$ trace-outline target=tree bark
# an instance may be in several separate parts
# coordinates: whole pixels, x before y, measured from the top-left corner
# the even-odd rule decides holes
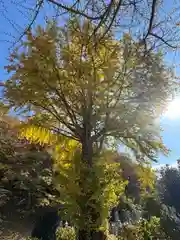
[[[92,144],[91,139],[86,138],[87,134],[82,145],[82,163],[86,165],[87,163],[85,173],[83,169],[83,171],[80,177],[80,185],[82,193],[82,199],[79,201],[82,203],[80,207],[81,207],[82,214],[84,214],[86,220],[86,217],[91,219],[91,221],[95,227],[96,229],[101,226],[101,215],[100,210],[101,211],[96,204],[96,200],[90,200],[93,194],[93,187],[92,185],[88,187],[88,184],[85,183],[90,183],[91,185],[91,181],[86,181],[86,179],[92,178],[92,182],[94,182],[94,178],[96,178],[92,170],[93,168],[93,148]],[[93,230],[91,226],[85,223],[84,224],[85,228],[79,230],[77,234],[77,239],[80,240],[106,240],[107,238],[104,232],[102,231]],[[95,205],[97,206],[95,207],[91,207]],[[98,212],[97,209],[99,209],[99,210]]]
[[[101,226],[101,212],[100,214],[101,209],[96,205],[99,205],[98,200],[92,200],[91,198],[93,194],[93,187],[96,188],[96,186],[88,186],[88,184],[93,184],[94,180],[96,183],[96,176],[94,175],[93,168],[93,143],[91,134],[91,130],[90,115],[86,115],[84,119],[84,124],[83,128],[84,130],[81,141],[82,145],[82,156],[81,160],[83,165],[85,164],[86,165],[85,170],[83,168],[83,170],[80,177],[80,185],[82,193],[82,195],[80,201],[81,213],[86,217],[83,217],[83,220],[87,218],[87,222],[83,223],[83,227],[80,228],[77,233],[77,239],[80,240],[106,240],[107,238],[104,232],[95,230],[93,229],[99,229],[97,228]],[[92,181],[89,181],[89,178],[92,178]],[[87,223],[90,222],[91,224]],[[97,209],[99,210],[98,212]]]

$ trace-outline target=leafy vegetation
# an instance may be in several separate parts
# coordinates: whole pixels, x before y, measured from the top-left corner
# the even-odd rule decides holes
[[[121,238],[131,239],[130,236],[134,234],[143,240],[143,234],[148,234],[149,239],[177,239],[180,233],[179,224],[178,200],[176,197],[177,203],[173,197],[173,187],[169,184],[172,182],[177,186],[174,190],[178,190],[178,180],[179,169],[167,167],[161,170],[157,180],[152,170],[151,171],[153,182],[146,182],[146,176],[147,175],[139,175],[139,164],[131,160],[131,155],[119,154],[109,150],[103,154],[101,160],[96,161],[96,168],[101,184],[107,181],[108,185],[106,185],[104,190],[107,194],[107,202],[104,202],[102,206],[104,206],[101,210],[101,214],[105,214],[105,218],[107,218],[107,210],[112,208],[114,204],[117,205],[115,209],[119,214],[119,220],[123,223],[130,223],[122,228],[119,233]],[[80,163],[79,153],[75,154],[71,162],[71,166],[60,161],[58,167],[56,163],[56,171],[52,171],[51,182],[48,186],[48,171],[44,171],[44,177],[47,182],[44,186],[43,180],[38,183],[38,192],[32,185],[36,186],[43,165],[44,150],[36,148],[27,142],[25,147],[24,142],[21,141],[23,148],[18,148],[20,152],[15,154],[24,156],[18,160],[23,166],[27,168],[30,159],[31,166],[36,166],[39,162],[40,166],[34,169],[34,173],[38,173],[38,176],[34,175],[34,179],[31,175],[20,177],[19,173],[19,169],[16,164],[9,163],[7,170],[12,169],[11,174],[6,174],[6,182],[1,178],[1,185],[14,199],[15,203],[19,197],[19,201],[22,201],[25,196],[25,192],[33,194],[34,200],[30,205],[28,200],[17,206],[21,214],[33,212],[35,205],[37,210],[37,205],[41,204],[51,205],[55,203],[63,203],[66,207],[64,212],[62,213],[65,218],[72,222],[75,217],[75,206],[74,199],[77,199],[76,194],[78,195],[77,187],[73,179],[78,177],[78,167]],[[118,199],[113,197],[113,193],[110,180],[115,180],[115,173],[122,189],[118,194],[122,197]],[[70,227],[57,230],[57,235],[60,239],[75,238]],[[7,208],[13,209],[13,202],[6,197],[0,211],[5,215]],[[102,186],[100,189],[96,188],[97,192],[97,196],[104,193]],[[145,190],[143,181],[150,184]],[[49,162],[47,166],[49,168],[53,166],[53,162]],[[15,189],[9,187],[13,184],[17,184]],[[34,158],[28,158],[29,154],[33,154]],[[81,224],[74,221],[74,226]],[[49,192],[54,188],[52,196]],[[144,220],[138,221],[141,216]],[[149,165],[145,171],[149,171]],[[31,180],[31,184],[26,182]],[[74,173],[74,167],[77,167]],[[64,186],[60,187],[62,182]],[[119,185],[116,189],[119,191]],[[24,194],[21,193],[24,188]],[[18,192],[22,194],[17,196]],[[170,191],[168,195],[166,191]],[[7,154],[7,161],[9,159]],[[141,165],[141,171],[143,169]]]
[[[60,228],[57,232],[57,240],[74,240],[76,239],[75,234],[75,232],[73,228],[72,227],[69,227],[65,228]]]
[[[96,29],[96,25],[73,17],[63,28],[52,22],[48,22],[45,28],[39,26],[35,31],[29,31],[21,47],[10,55],[9,64],[6,68],[10,75],[4,86],[4,95],[8,108],[19,112],[25,119],[12,127],[8,125],[2,129],[2,157],[2,169],[1,184],[3,189],[17,201],[21,211],[27,207],[28,214],[36,211],[38,206],[47,205],[55,208],[56,219],[59,206],[63,206],[59,212],[61,220],[66,219],[71,223],[72,227],[58,229],[55,237],[56,226],[52,223],[54,219],[50,216],[48,222],[43,221],[37,227],[37,233],[31,236],[41,235],[42,240],[62,239],[97,240],[104,240],[111,237],[109,233],[113,220],[119,220],[122,225],[118,227],[118,237],[125,239],[166,239],[174,235],[164,228],[169,221],[174,227],[178,217],[178,204],[174,199],[175,193],[171,190],[173,180],[179,185],[179,171],[169,181],[168,168],[161,172],[161,178],[157,179],[155,172],[151,166],[151,161],[156,161],[159,152],[167,155],[168,151],[161,140],[158,120],[163,112],[168,99],[177,86],[172,79],[172,71],[164,64],[162,54],[155,52],[150,52],[148,56],[143,54],[143,46],[130,35],[126,33],[119,42],[111,32],[102,38],[103,32],[101,28],[97,31],[99,42],[94,38],[88,38]],[[129,155],[117,152],[119,146],[128,148]],[[8,199],[2,190],[3,207],[8,204]],[[176,208],[173,219],[169,218],[172,207]],[[162,181],[163,189],[159,190]],[[30,113],[32,117],[25,117]],[[17,142],[21,145],[17,149]]]
[[[162,239],[167,240],[168,238],[162,230],[160,224],[160,219],[154,217],[150,219],[150,221],[145,220],[141,220],[138,224],[134,225],[130,225],[126,226],[122,229],[122,237],[119,238],[121,239],[127,240],[136,239],[141,240],[148,239],[146,240],[155,239]]]

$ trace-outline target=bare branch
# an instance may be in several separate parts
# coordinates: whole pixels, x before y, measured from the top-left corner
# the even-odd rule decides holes
[[[179,47],[177,46],[175,46],[171,44],[166,40],[162,37],[154,33],[149,33],[149,35],[153,36],[158,39],[160,40],[164,43],[166,43],[164,44],[171,48],[176,49]]]
[[[46,0],[49,2],[56,5],[57,6],[71,13],[75,13],[74,14],[82,16],[90,20],[99,20],[104,16],[102,15],[95,17],[90,16],[84,13],[83,12],[73,8],[73,6],[69,7],[68,7],[64,5],[59,2],[57,2],[54,0]]]
[[[36,8],[35,13],[33,18],[27,27],[24,31],[16,41],[13,45],[13,48],[20,40],[21,42],[21,38],[22,39],[24,35],[26,35],[28,31],[30,31],[33,25],[36,20],[41,8],[43,4],[43,0],[40,0],[38,4],[37,6],[36,4]]]
[[[43,15],[48,3],[55,7],[55,11],[54,15],[61,21],[60,17],[63,17],[57,12],[60,11],[68,17],[75,15],[79,17],[82,17],[96,24],[96,27],[93,34],[90,34],[90,38],[93,37],[97,42],[104,38],[110,30],[114,29],[119,37],[118,30],[121,37],[123,32],[129,31],[137,36],[137,28],[139,31],[139,39],[143,39],[142,41],[145,46],[145,52],[147,52],[147,45],[149,50],[150,51],[157,47],[157,40],[161,40],[164,46],[175,48],[176,45],[175,40],[175,32],[177,33],[176,37],[177,37],[176,41],[179,41],[178,31],[176,21],[179,9],[179,6],[173,7],[166,13],[162,13],[164,8],[165,0],[160,3],[156,0],[149,1],[143,0],[129,0],[125,1],[121,0],[100,0],[96,2],[89,0],[82,1],[76,0],[70,2],[72,3],[63,3],[63,1],[55,0],[38,0],[34,6],[29,6],[30,1],[26,0],[28,6],[22,5],[22,2],[16,1],[12,1],[13,7],[17,4],[17,11],[19,12],[18,6],[24,7],[27,16],[24,16],[23,10],[21,10],[21,15],[27,18],[29,13],[30,19],[26,27],[22,26],[21,27],[19,32],[19,22],[17,23],[13,20],[9,19],[10,15],[7,9],[6,2],[2,0],[0,3],[0,7],[2,7],[1,16],[8,19],[9,23],[14,30],[18,31],[18,35],[20,35],[17,40],[12,41],[11,47],[15,47],[16,44],[21,41],[25,34],[31,29],[33,25],[39,19],[36,17]],[[105,28],[104,33],[100,39],[96,38],[98,30],[103,26]],[[156,32],[163,28],[166,32],[164,37]],[[46,13],[45,17],[47,20],[49,15],[52,19],[52,14]],[[148,36],[154,36],[154,39],[148,42]],[[168,39],[172,38],[172,44],[166,39],[168,36]],[[169,28],[172,33],[167,34]],[[158,18],[155,18],[157,14]]]
[[[114,24],[114,22],[120,9],[122,2],[122,0],[119,0],[119,2],[117,6],[115,11],[114,12],[113,16],[110,23],[106,29],[106,30],[103,34],[99,41],[103,39],[111,29],[113,24]]]
[[[145,41],[146,39],[151,32],[152,31],[153,21],[155,16],[156,10],[156,8],[157,0],[153,0],[151,10],[151,17],[150,18],[148,30],[146,35],[144,39]]]

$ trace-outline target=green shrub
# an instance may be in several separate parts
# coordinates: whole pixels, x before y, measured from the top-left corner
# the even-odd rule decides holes
[[[163,231],[160,226],[160,219],[156,217],[153,217],[149,220],[151,221],[144,220],[146,219],[141,220],[138,224],[134,225],[128,225],[124,226],[122,230],[121,235],[119,238],[119,240],[135,240],[133,239],[140,240],[145,240],[143,239],[152,240],[158,240],[156,239],[166,240],[168,239],[164,232]]]
[[[28,237],[24,240],[38,240],[40,239]]]
[[[107,240],[118,240],[118,238],[114,235],[110,234],[107,236]]]
[[[75,232],[74,228],[70,227],[65,227],[67,228],[59,228],[57,231],[57,240],[75,240],[76,238]],[[110,240],[117,240],[117,238],[113,235],[109,235],[108,233],[107,239]]]
[[[57,231],[57,235],[56,233],[57,237],[57,240],[75,240],[76,238],[75,232],[74,228],[70,227],[67,227],[63,228],[59,228]]]

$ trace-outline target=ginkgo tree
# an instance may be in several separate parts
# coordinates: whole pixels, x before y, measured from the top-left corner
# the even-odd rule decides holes
[[[9,65],[5,67],[11,75],[5,83],[4,97],[8,100],[10,106],[18,110],[30,112],[33,116],[27,125],[23,125],[23,132],[29,140],[54,145],[59,145],[58,150],[64,153],[64,149],[69,139],[73,145],[76,150],[76,145],[80,146],[80,155],[81,163],[86,165],[86,171],[80,174],[82,195],[85,207],[81,211],[86,214],[93,193],[88,188],[82,179],[92,178],[94,165],[98,157],[104,148],[121,144],[125,145],[132,150],[135,156],[143,160],[155,160],[157,155],[158,151],[167,152],[160,138],[160,130],[157,123],[162,113],[167,100],[174,89],[175,84],[172,79],[172,73],[163,62],[161,53],[150,53],[144,57],[141,45],[132,39],[130,35],[125,34],[119,42],[112,33],[101,39],[102,30],[98,29],[98,37],[101,41],[96,41],[97,34],[92,38],[93,33],[96,26],[89,22],[74,18],[61,28],[55,23],[49,22],[45,28],[38,26],[35,32],[28,32],[27,37],[22,46],[9,56]],[[78,239],[88,239],[91,227],[84,224]],[[99,213],[92,208],[90,215],[92,222],[98,222],[96,228],[100,227],[99,218]],[[94,176],[96,180],[99,176]]]

